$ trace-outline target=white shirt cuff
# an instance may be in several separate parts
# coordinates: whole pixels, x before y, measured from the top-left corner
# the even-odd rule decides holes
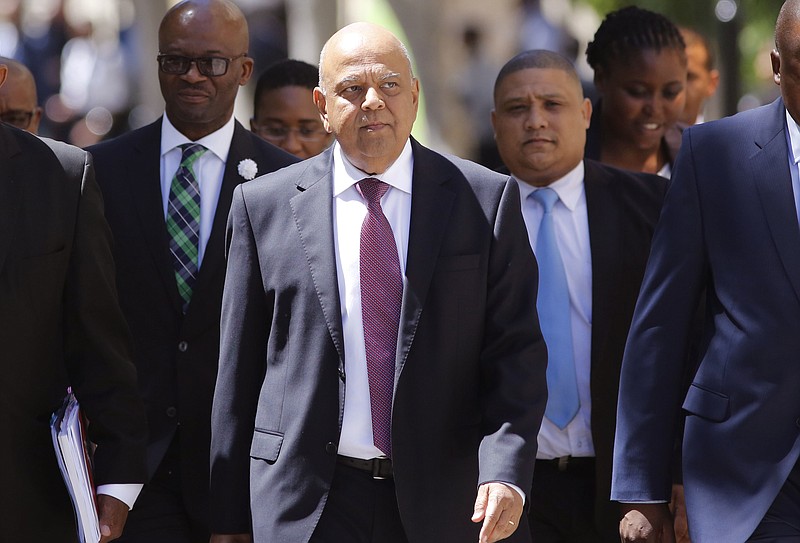
[[[128,506],[130,511],[133,507],[135,502],[139,494],[143,487],[143,484],[137,484],[112,484],[98,485],[96,493],[100,494],[108,495],[120,500]]]
[[[502,483],[508,486],[514,490],[522,497],[523,501],[523,505],[525,505],[526,501],[526,496],[524,492],[518,487],[517,486],[510,483]]]

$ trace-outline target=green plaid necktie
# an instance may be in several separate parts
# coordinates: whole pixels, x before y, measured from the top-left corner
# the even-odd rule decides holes
[[[199,144],[181,144],[182,155],[180,164],[172,180],[168,204],[166,224],[170,239],[169,243],[179,294],[183,302],[182,307],[185,315],[190,300],[198,269],[199,236],[200,230],[200,195],[198,182],[193,169],[194,164],[207,149]]]

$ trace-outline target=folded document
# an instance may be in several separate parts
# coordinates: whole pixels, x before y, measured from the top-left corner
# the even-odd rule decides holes
[[[56,457],[72,501],[78,527],[78,533],[81,543],[98,543],[101,537],[96,503],[95,490],[92,477],[91,452],[93,447],[86,438],[85,423],[81,415],[79,405],[74,395],[69,391],[60,410],[54,413],[51,422],[51,430]]]

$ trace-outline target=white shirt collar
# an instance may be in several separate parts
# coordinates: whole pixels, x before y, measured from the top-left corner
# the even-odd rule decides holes
[[[557,193],[562,203],[572,212],[577,205],[583,190],[583,183],[585,172],[584,163],[582,160],[575,168],[559,179],[547,186]],[[512,176],[518,183],[520,190],[520,196],[523,203],[529,195],[535,191],[546,187],[535,187],[518,179],[512,175]]]
[[[335,198],[361,180],[367,177],[376,178],[406,193],[411,194],[413,170],[413,155],[409,138],[406,143],[399,157],[383,173],[372,175],[366,173],[354,166],[347,158],[338,142],[334,141],[333,157],[334,161],[333,186],[333,194]]]
[[[161,137],[161,148],[160,152],[162,156],[171,151],[182,144],[189,143],[199,143],[205,147],[225,163],[229,152],[234,130],[235,120],[233,114],[223,127],[193,142],[175,128],[165,113],[163,117]]]
[[[791,156],[794,164],[800,163],[800,128],[797,123],[791,116],[787,109],[786,111],[786,118],[788,130]]]

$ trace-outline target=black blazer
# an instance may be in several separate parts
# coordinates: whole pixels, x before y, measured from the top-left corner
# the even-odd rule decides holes
[[[134,337],[135,358],[141,390],[145,400],[150,431],[147,454],[149,475],[154,474],[180,424],[180,457],[184,498],[189,514],[204,525],[208,524],[208,468],[211,405],[219,350],[219,320],[224,274],[224,231],[234,187],[246,180],[236,171],[241,160],[250,159],[256,162],[260,173],[272,172],[297,160],[257,137],[236,122],[212,229],[187,313],[183,316],[168,244],[160,184],[160,145],[161,119],[150,125],[89,148],[95,159],[98,180],[104,196],[106,214],[115,239],[114,251],[121,305]]]
[[[587,159],[585,163],[585,187],[592,265],[591,391],[592,400],[591,427],[596,457],[595,522],[598,531],[609,541],[618,541],[619,505],[610,501],[610,493],[616,413],[620,371],[625,344],[640,286],[649,254],[651,239],[658,221],[668,182],[664,178],[651,174],[635,173],[615,168]]]
[[[516,183],[467,161],[437,154],[411,140],[414,157],[411,222],[397,356],[392,445],[397,501],[410,542],[475,541],[480,526],[469,521],[479,483],[504,480],[525,489],[531,487],[537,435],[546,400],[545,349],[535,309],[538,274],[521,215]],[[332,208],[332,150],[236,189],[228,230],[229,257],[222,316],[223,341],[212,423],[212,530],[224,533],[249,532],[251,506],[255,541],[308,541],[324,507],[334,473],[346,385],[340,303],[335,260]],[[530,541],[527,526],[521,526],[509,541]]]
[[[71,385],[90,420],[89,436],[98,446],[95,458],[95,484],[144,482],[145,478],[144,452],[146,429],[143,406],[137,392],[135,370],[131,360],[130,340],[116,297],[110,233],[102,213],[102,204],[88,153],[65,144],[36,138],[25,132],[0,124],[0,357],[4,371],[0,372],[0,424],[5,436],[0,452],[0,519],[4,541],[77,541],[71,504],[55,459],[49,427],[50,416]]]

